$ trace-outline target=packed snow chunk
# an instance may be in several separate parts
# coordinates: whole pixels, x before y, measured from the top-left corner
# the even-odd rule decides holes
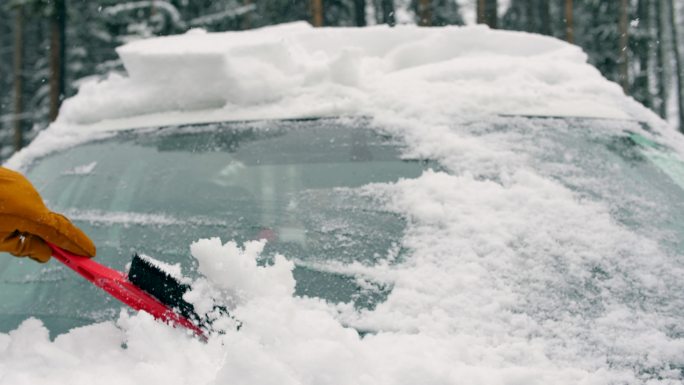
[[[393,27],[377,26],[360,29],[344,28],[315,29],[302,22],[240,32],[192,33],[131,42],[117,50],[126,69],[127,77],[113,75],[103,81],[84,84],[76,96],[65,101],[59,117],[60,121],[75,124],[89,124],[104,120],[127,118],[164,112],[183,112],[202,111],[201,115],[217,120],[320,115],[323,110],[328,114],[373,115],[376,111],[421,108],[434,108],[433,103],[453,115],[528,114],[625,118],[625,98],[619,86],[606,80],[598,71],[587,63],[587,56],[577,47],[549,37],[517,32],[491,30],[483,26],[426,28],[406,25]]]
[[[236,242],[230,241],[223,244],[219,238],[210,239],[202,239],[192,244],[190,248],[193,256],[198,262],[198,272],[219,289],[225,292],[228,297],[243,302],[254,298],[266,296],[281,297],[290,297],[294,294],[295,281],[292,275],[294,264],[286,259],[281,255],[276,255],[272,265],[258,266],[257,261],[265,245],[266,240],[245,242],[244,248],[239,247]],[[188,298],[193,299],[194,295],[191,291]]]

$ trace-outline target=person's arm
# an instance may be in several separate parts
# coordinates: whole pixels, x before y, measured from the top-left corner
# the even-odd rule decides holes
[[[19,173],[0,167],[0,251],[10,253],[16,256],[25,256],[43,263],[49,261],[52,252],[45,242],[49,242],[75,254],[84,256],[93,257],[96,253],[95,245],[84,233],[70,222],[66,217],[50,211],[44,204],[42,199],[30,182]]]

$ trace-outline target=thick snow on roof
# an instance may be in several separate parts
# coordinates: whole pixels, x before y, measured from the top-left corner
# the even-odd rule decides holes
[[[420,28],[415,26],[315,29],[303,22],[244,32],[209,33],[194,31],[180,35],[133,42],[118,49],[129,77],[112,76],[106,81],[84,85],[77,96],[67,101],[61,112],[61,121],[80,124],[158,113],[212,110],[204,119],[230,119],[331,114],[373,114],[376,110],[408,106],[413,110],[439,108],[459,115],[504,114],[593,116],[616,118],[631,117],[624,105],[624,97],[618,86],[605,80],[598,71],[586,63],[586,55],[577,47],[552,38],[524,33],[496,31],[482,26],[466,27]]]
[[[480,120],[492,115],[576,116],[641,120],[662,125],[657,116],[623,93],[619,86],[603,78],[599,71],[587,63],[587,57],[580,48],[554,38],[520,32],[492,30],[484,26],[425,28],[406,25],[391,28],[383,25],[365,28],[314,28],[302,22],[242,32],[209,33],[194,29],[185,34],[132,42],[117,49],[128,75],[111,74],[106,80],[85,83],[76,95],[64,102],[57,122],[39,136],[32,145],[9,161],[7,166],[20,168],[36,156],[86,140],[109,130],[153,126],[233,120],[269,119],[321,116],[357,115],[404,120],[415,119],[439,123]]]

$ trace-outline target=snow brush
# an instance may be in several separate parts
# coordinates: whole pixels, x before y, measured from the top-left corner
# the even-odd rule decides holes
[[[193,305],[182,299],[183,295],[190,289],[189,285],[182,283],[145,259],[135,254],[132,260],[128,275],[100,264],[89,258],[73,254],[52,244],[48,243],[55,258],[104,291],[135,310],[147,312],[157,320],[176,326],[182,327],[190,330],[202,340],[207,341],[206,331],[210,329],[211,321],[203,320],[195,311]],[[220,313],[228,313],[224,308],[219,308]]]

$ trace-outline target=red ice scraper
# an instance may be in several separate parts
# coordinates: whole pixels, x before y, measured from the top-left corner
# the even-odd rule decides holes
[[[202,339],[206,339],[205,333],[199,326],[198,317],[191,305],[181,299],[182,294],[190,288],[188,286],[179,282],[147,261],[136,255],[133,260],[131,268],[128,275],[100,264],[89,258],[72,254],[52,244],[49,244],[55,258],[88,280],[125,304],[138,311],[142,310],[152,315],[155,319],[189,329]],[[196,323],[190,320],[196,318]],[[141,286],[149,290],[144,290]]]

